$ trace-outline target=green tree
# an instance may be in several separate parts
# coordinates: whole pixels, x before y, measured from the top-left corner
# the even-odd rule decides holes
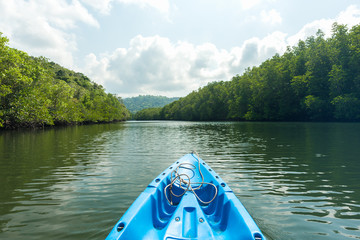
[[[343,121],[359,121],[360,77],[360,25],[355,26],[349,31],[346,26],[335,23],[332,30],[332,36],[326,39],[324,34],[320,29],[316,35],[308,38],[304,41],[299,41],[297,45],[292,48],[288,47],[286,52],[281,56],[277,54],[264,62],[258,67],[248,68],[242,76],[237,75],[229,82],[214,82],[191,93],[187,96],[163,107],[159,112],[162,119],[203,120],[270,120],[274,121],[297,120],[328,121],[338,120]]]
[[[335,97],[331,103],[333,104],[335,108],[334,117],[339,120],[346,121],[356,121],[360,120],[360,100],[351,94],[347,94],[349,95],[343,95]]]
[[[122,120],[128,119],[129,113],[125,106],[114,95],[105,93],[105,90],[99,85],[90,81],[87,77],[80,73],[76,73],[57,64],[49,61],[43,57],[35,58],[30,56],[24,52],[8,47],[8,39],[0,34],[0,127],[17,127],[21,126],[32,127],[57,124],[66,124],[84,122],[92,122]]]

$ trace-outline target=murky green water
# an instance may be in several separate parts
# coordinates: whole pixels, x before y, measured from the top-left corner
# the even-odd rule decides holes
[[[344,123],[246,123],[152,122],[128,122],[115,124],[68,127],[42,130],[0,131],[0,239],[104,239],[115,223],[154,177],[183,155],[195,149],[200,155],[231,187],[269,239],[360,239],[360,124]]]

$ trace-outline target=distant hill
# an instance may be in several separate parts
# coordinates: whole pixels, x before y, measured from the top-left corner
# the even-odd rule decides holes
[[[144,95],[140,95],[136,97],[126,98],[123,99],[123,102],[126,107],[130,112],[135,113],[143,109],[152,108],[162,107],[179,99],[178,97],[169,98],[164,96],[158,96]]]

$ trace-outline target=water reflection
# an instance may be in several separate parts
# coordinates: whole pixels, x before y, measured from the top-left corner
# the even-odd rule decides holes
[[[25,236],[29,239],[49,238],[56,239],[103,239],[114,224],[151,180],[178,158],[194,149],[217,171],[238,196],[269,239],[360,239],[360,209],[359,176],[360,164],[358,160],[360,141],[360,124],[322,123],[245,123],[193,122],[128,122],[118,124],[79,126],[34,131],[0,132],[0,181],[5,184],[0,185],[0,239],[21,239]]]

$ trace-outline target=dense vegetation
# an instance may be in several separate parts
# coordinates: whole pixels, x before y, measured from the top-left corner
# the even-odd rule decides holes
[[[162,108],[160,107],[158,108],[150,108],[144,109],[139,111],[134,114],[133,114],[132,118],[136,120],[166,120],[161,114],[161,112]]]
[[[126,120],[129,116],[129,112],[119,99],[113,95],[105,93],[103,87],[90,81],[87,77],[82,74],[64,68],[53,62],[49,62],[46,58],[41,57],[37,58],[29,56],[28,54],[8,46],[8,39],[0,34],[0,127],[4,128],[25,127],[31,127],[60,124],[66,124],[90,122],[106,122],[120,120]]]
[[[143,109],[153,108],[162,107],[174,101],[180,99],[176,97],[170,98],[163,96],[162,96],[141,95],[140,95],[136,97],[125,98],[124,97],[123,102],[127,108],[130,112],[135,113]]]
[[[308,121],[360,121],[360,25],[354,26],[350,31],[346,26],[335,23],[332,30],[332,36],[326,40],[323,32],[319,30],[316,36],[309,37],[306,41],[299,41],[297,46],[289,47],[282,56],[276,55],[264,62],[260,66],[249,69],[241,76],[237,75],[230,82],[214,82],[162,108],[156,108],[144,110],[138,113],[143,119],[149,119],[153,117],[157,119],[180,120],[235,120]]]

